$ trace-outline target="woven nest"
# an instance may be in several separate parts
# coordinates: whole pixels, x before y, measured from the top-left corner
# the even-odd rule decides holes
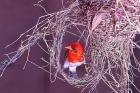
[[[123,3],[123,6],[121,2],[117,7],[116,2],[117,1],[111,1],[104,3],[100,1],[98,1],[93,3],[89,6],[85,4],[79,7],[79,3],[75,2],[66,10],[61,14],[59,15],[57,23],[58,22],[59,22],[56,27],[57,28],[56,39],[54,40],[53,49],[52,55],[54,59],[51,62],[56,69],[57,70],[59,69],[60,74],[64,76],[64,77],[68,83],[75,86],[79,88],[80,87],[84,88],[83,91],[86,89],[90,88],[89,92],[91,92],[95,90],[97,85],[100,81],[102,81],[111,88],[114,92],[119,93],[124,93],[129,91],[131,90],[127,87],[129,82],[132,82],[129,80],[133,78],[128,73],[130,69],[131,71],[131,65],[130,56],[133,55],[133,49],[135,44],[132,40],[136,37],[134,36],[139,33],[138,29],[137,28],[137,23],[139,18],[136,16],[136,12],[132,13],[132,9],[127,9],[130,8],[130,7]],[[69,33],[75,37],[76,37],[75,41],[83,41],[83,42],[85,46],[85,55],[87,64],[85,65],[85,69],[86,71],[83,76],[82,76],[78,78],[69,77],[69,75],[68,74],[64,72],[63,67],[61,63],[61,55],[63,55],[63,50],[65,41],[68,37],[67,38],[67,33]],[[133,19],[133,24],[129,23],[131,19],[132,21]],[[78,31],[82,32],[81,33],[77,34]],[[127,14],[128,15],[130,19],[127,18]],[[118,16],[117,15],[121,17],[117,18],[116,17]],[[59,20],[59,17],[63,19]],[[120,13],[116,14],[118,13],[116,12],[122,12]]]
[[[3,73],[6,67],[10,64],[15,62],[15,60],[19,58],[25,51],[30,49],[34,45],[38,44],[38,40],[43,40],[47,46],[47,50],[42,49],[51,57],[48,63],[50,65],[50,69],[48,72],[45,68],[41,67],[34,63],[28,60],[29,62],[45,71],[50,73],[50,80],[53,82],[57,78],[66,81],[70,84],[76,87],[81,88],[82,86],[84,92],[88,88],[90,93],[96,90],[97,85],[102,80],[113,92],[118,93],[126,93],[132,90],[128,87],[129,83],[133,85],[133,74],[127,74],[132,71],[132,63],[129,56],[133,56],[135,60],[136,68],[139,68],[140,64],[135,58],[133,50],[135,47],[139,47],[133,40],[140,30],[139,27],[140,5],[138,1],[116,0],[111,0],[107,1],[103,0],[99,1],[81,0],[77,0],[70,5],[66,8],[64,10],[42,16],[39,19],[37,25],[32,28],[23,34],[23,35],[27,33],[32,31],[31,36],[22,42],[20,47],[16,52],[12,53],[13,56],[9,59],[4,60],[1,66],[2,72]],[[77,78],[72,77],[71,78],[63,68],[64,60],[65,60],[64,55],[64,48],[66,44],[75,41],[79,41],[83,43],[85,48],[85,59],[87,63],[83,67],[83,74]],[[8,54],[8,58],[9,58],[11,54]],[[51,38],[51,41],[46,38]],[[135,85],[134,87],[139,91]]]

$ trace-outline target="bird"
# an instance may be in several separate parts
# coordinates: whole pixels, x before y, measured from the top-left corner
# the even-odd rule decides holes
[[[74,42],[65,47],[66,51],[66,58],[63,66],[65,70],[67,67],[69,70],[69,76],[72,77],[77,77],[77,75],[76,68],[81,65],[85,63],[84,52],[84,48],[82,44],[82,42],[81,44],[78,40],[77,42]]]

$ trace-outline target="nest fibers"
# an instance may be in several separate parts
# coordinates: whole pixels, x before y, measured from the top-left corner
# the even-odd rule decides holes
[[[7,58],[1,63],[0,68],[1,66],[2,75],[8,65],[15,62],[19,58],[20,58],[25,51],[30,52],[30,48],[35,45],[39,46],[46,54],[50,56],[49,62],[42,58],[42,60],[48,64],[50,69],[49,71],[44,68],[47,66],[40,66],[33,62],[29,60],[28,56],[27,54],[27,59],[24,68],[28,62],[49,73],[50,73],[50,79],[53,83],[57,78],[67,82],[72,85],[79,88],[81,87],[83,88],[82,92],[88,90],[88,92],[95,92],[97,85],[101,81],[105,83],[111,90],[112,92],[117,93],[132,93],[132,91],[128,85],[132,85],[136,88],[138,92],[140,92],[138,88],[134,85],[133,81],[134,77],[132,68],[138,69],[140,65],[135,56],[134,55],[133,48],[139,47],[136,42],[133,41],[135,37],[140,31],[139,25],[140,15],[140,1],[136,0],[79,0],[73,2],[66,8],[60,11],[45,15],[40,17],[36,25],[24,33],[20,35],[20,37],[14,42],[7,46],[8,47],[13,44],[17,41],[22,37],[29,33],[30,33],[29,37],[21,42],[21,46],[15,51],[11,53],[7,54]],[[74,41],[80,41],[84,43],[85,47],[85,59],[87,63],[84,67],[85,71],[83,75],[78,78],[69,77],[68,73],[63,69],[64,57],[64,48],[65,44]],[[39,41],[44,41],[48,49],[44,49],[40,44]],[[135,67],[132,66],[132,62],[129,57],[133,55]],[[68,37],[73,39],[69,40],[68,41]]]

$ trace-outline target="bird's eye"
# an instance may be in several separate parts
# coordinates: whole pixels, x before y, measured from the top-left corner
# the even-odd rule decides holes
[[[77,52],[76,48],[71,48],[75,51],[73,52]]]
[[[77,49],[73,48],[71,49],[75,50]]]

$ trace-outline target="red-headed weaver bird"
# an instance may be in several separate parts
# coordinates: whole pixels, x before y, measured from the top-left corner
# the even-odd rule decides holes
[[[64,67],[63,65],[64,68],[69,68],[69,73],[70,77],[77,77],[76,68],[81,65],[85,63],[84,53],[84,49],[83,45],[79,42],[76,42],[72,43],[68,46],[64,47],[67,49],[66,54],[66,59],[64,63]]]

